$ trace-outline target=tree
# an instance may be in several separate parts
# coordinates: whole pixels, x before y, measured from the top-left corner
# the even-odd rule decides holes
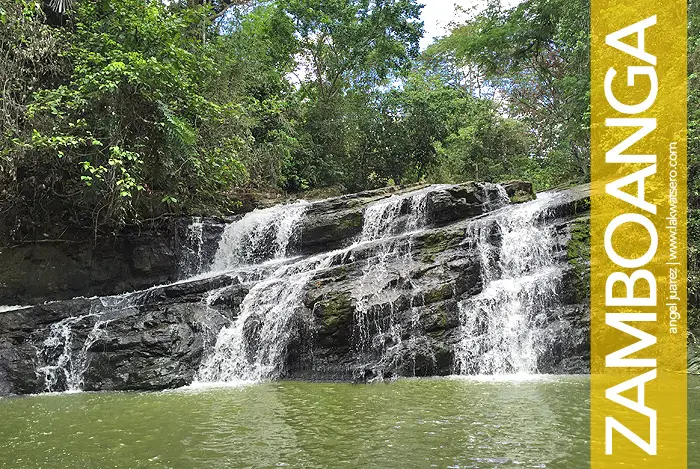
[[[463,111],[458,129],[446,139],[439,152],[442,162],[449,174],[448,179],[452,181],[474,180],[496,182],[516,178],[525,178],[532,179],[535,173],[530,155],[532,144],[532,137],[524,123],[499,115],[488,100],[471,100]]]
[[[311,91],[320,101],[340,95],[352,88],[364,91],[385,83],[387,79],[397,74],[406,73],[410,68],[412,58],[418,54],[418,42],[422,34],[422,24],[419,20],[421,8],[414,0],[284,0],[285,10],[294,20],[298,41],[300,64],[306,77],[301,80],[303,85],[310,85]]]
[[[371,97],[378,87],[388,85],[390,81],[408,72],[412,58],[418,53],[418,42],[422,33],[422,24],[419,20],[421,6],[412,0],[286,0],[281,3],[294,22],[297,41],[299,100],[304,106],[300,115],[303,146],[294,153],[291,171],[295,176],[287,178],[296,183],[289,188],[295,189],[312,186],[340,184],[347,188],[362,188],[359,175],[371,173],[357,150],[365,139],[360,130],[364,125],[361,119],[368,118],[366,110],[373,105]]]
[[[438,163],[436,144],[445,141],[457,128],[458,116],[470,98],[467,94],[444,83],[436,77],[426,76],[422,69],[416,69],[409,76],[401,88],[390,91],[382,100],[383,129],[381,143],[382,147],[387,148],[387,154],[382,160],[382,167],[378,172],[398,182],[418,182]]]
[[[538,160],[553,158],[553,166],[559,173],[554,180],[573,176],[577,180],[587,180],[589,173],[589,111],[588,107],[589,67],[589,0],[529,0],[511,9],[503,10],[498,2],[491,2],[489,8],[455,30],[432,48],[432,55],[451,54],[461,66],[478,70],[484,78],[483,87],[496,90],[496,94],[506,97],[505,112],[510,116],[526,123],[534,134]]]

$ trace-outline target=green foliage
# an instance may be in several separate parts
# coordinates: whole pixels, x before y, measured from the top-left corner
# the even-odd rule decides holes
[[[410,70],[412,58],[417,55],[423,25],[419,21],[420,7],[415,0],[343,0],[331,2],[319,0],[287,0],[282,3],[287,14],[294,20],[302,76],[297,75],[300,104],[298,146],[292,150],[292,161],[285,176],[288,189],[297,190],[311,187],[341,184],[349,191],[383,184],[391,176],[376,173],[374,158],[379,141],[378,126],[382,120],[381,94],[380,88],[390,85],[391,81],[405,75]]]
[[[498,115],[490,101],[484,100],[473,100],[462,115],[457,131],[448,137],[440,148],[440,154],[444,167],[449,173],[448,179],[452,181],[469,180],[501,181],[516,178],[526,178],[530,175],[533,163],[529,152],[532,146],[532,139],[526,128],[521,122]]]
[[[18,164],[25,155],[19,140],[25,127],[25,115],[28,102],[33,92],[45,86],[51,86],[65,71],[68,65],[61,51],[65,46],[63,38],[56,34],[44,21],[44,15],[40,5],[34,1],[0,0],[0,59],[2,63],[0,67],[0,80],[3,84],[0,100],[0,206],[12,205],[12,193],[19,190],[17,178]]]
[[[454,107],[441,84],[419,85],[415,78],[396,86],[412,67],[421,34],[420,7],[415,0],[287,0],[256,2],[145,2],[141,0],[75,1],[66,15],[34,2],[1,0],[2,50],[8,60],[2,103],[5,110],[0,151],[3,225],[16,237],[38,236],[49,226],[92,227],[96,234],[166,213],[225,210],[236,201],[227,194],[241,186],[303,190],[333,186],[357,189],[398,181],[417,181],[436,160],[435,143],[448,135],[446,111]]]
[[[219,76],[208,44],[199,44],[194,35],[208,15],[207,8],[173,10],[158,2],[144,2],[140,0],[117,1],[77,2],[65,28],[46,28],[45,32],[64,44],[59,50],[66,64],[64,73],[53,83],[42,84],[25,100],[24,123],[7,154],[14,155],[15,174],[32,183],[33,194],[24,189],[8,195],[17,211],[32,214],[31,223],[49,224],[60,221],[97,227],[113,228],[138,219],[143,205],[150,206],[150,199],[169,200],[172,209],[175,202],[213,196],[220,190],[242,180],[245,174],[237,152],[238,135],[223,135],[214,147],[203,140],[217,137],[218,126],[238,116],[239,110],[230,102],[220,102],[207,95],[204,83]],[[34,21],[41,22],[42,14],[36,10]],[[13,40],[20,42],[24,39],[16,35]]]
[[[385,154],[376,159],[379,164],[376,171],[398,182],[408,183],[420,181],[438,162],[437,144],[445,140],[455,131],[459,113],[470,99],[468,95],[443,83],[435,77],[428,77],[420,70],[415,70],[410,75],[401,89],[391,91],[384,97],[382,105],[383,115],[382,124],[383,130],[378,150],[385,149]]]
[[[418,41],[422,35],[422,24],[419,20],[421,7],[413,0],[284,0],[284,10],[294,19],[298,41],[299,51],[309,76],[303,81],[311,93],[315,94],[322,100],[342,93],[350,88],[368,90],[374,86],[384,84],[386,79],[400,72],[406,72],[410,69],[411,59],[418,54]]]
[[[2,95],[3,116],[0,155],[0,221],[15,237],[38,236],[49,226],[91,226],[97,234],[168,213],[226,211],[236,203],[231,193],[241,187],[290,191],[334,189],[352,191],[400,183],[528,178],[541,187],[559,183],[563,175],[581,175],[571,149],[583,148],[586,139],[575,133],[587,126],[578,96],[587,79],[582,63],[581,1],[576,8],[565,8],[563,0],[529,0],[516,9],[503,10],[495,4],[420,56],[417,46],[423,31],[418,0],[306,0],[147,2],[140,0],[76,0],[67,15],[29,1],[0,0],[1,46],[8,66],[0,74],[8,85]],[[496,95],[509,97],[505,107]]]
[[[688,101],[688,162],[689,170],[688,179],[689,183],[688,190],[689,205],[694,209],[700,209],[700,0],[688,0],[688,80],[689,84]],[[697,241],[696,245],[700,245],[700,231],[696,231],[697,237],[690,236],[693,229],[689,229],[689,238]]]
[[[521,167],[525,173],[535,171],[534,176],[545,186],[566,180],[585,181],[589,174],[589,112],[588,108],[589,68],[589,0],[528,0],[511,9],[503,10],[497,1],[491,2],[489,7],[466,23],[454,29],[451,33],[428,50],[432,62],[451,61],[470,70],[470,88],[487,94],[494,101],[505,98],[502,112],[526,126],[534,136],[529,141],[531,163],[522,158],[511,167]]]
[[[688,4],[688,79],[689,83],[688,102],[688,231],[688,290],[689,295],[688,300],[689,311],[688,320],[689,329],[696,335],[700,329],[700,311],[698,307],[700,303],[700,1],[690,0]]]

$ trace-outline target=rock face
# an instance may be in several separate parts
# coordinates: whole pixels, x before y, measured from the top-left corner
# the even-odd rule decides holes
[[[164,287],[158,287],[119,298],[91,299],[76,299],[49,303],[0,313],[0,393],[33,393],[51,390],[75,389],[94,390],[162,389],[182,386],[191,382],[200,361],[205,343],[212,338],[212,333],[231,321],[223,314],[214,314],[201,301],[206,292],[235,282],[231,277],[225,276]]]
[[[174,218],[156,227],[130,228],[118,236],[95,244],[92,240],[80,241],[47,240],[16,244],[0,245],[0,305],[19,305],[74,298],[120,294],[174,281],[195,273],[211,263],[225,224],[241,218],[241,215],[229,219],[213,218],[190,219]],[[395,186],[328,199],[311,204],[304,219],[299,242],[295,249],[301,254],[317,253],[343,246],[362,230],[363,207],[380,199],[420,189],[425,186]],[[469,195],[468,184],[453,187],[464,194],[455,194],[454,204],[448,203],[445,207],[463,212],[442,216],[448,221],[462,215],[469,215],[468,205],[479,202],[458,197]],[[254,202],[244,197],[244,203],[248,210],[273,204],[272,199]]]
[[[401,196],[424,188],[427,186],[415,186],[406,188],[387,188],[339,197],[313,203],[307,210],[301,224],[297,253],[310,254],[332,250],[346,245],[362,232],[364,209],[368,205],[391,196]],[[430,224],[441,226],[457,220],[479,215],[488,210],[488,204],[493,202],[500,196],[494,186],[484,192],[476,184],[471,182],[459,185],[447,186],[429,193],[426,200],[430,214]],[[399,215],[405,215],[409,209],[409,198],[399,207]]]
[[[588,370],[587,230],[588,187],[563,191],[545,201],[520,204],[516,214],[507,203],[512,196],[502,186],[468,183],[462,185],[383,189],[310,203],[294,226],[286,226],[283,218],[267,238],[278,243],[284,230],[286,243],[273,259],[261,259],[220,272],[120,296],[59,301],[0,312],[0,394],[76,389],[95,390],[152,390],[184,386],[196,379],[284,378],[361,381],[398,376],[423,376],[481,372],[503,372],[580,373]],[[542,265],[509,265],[521,256],[510,248],[528,245],[519,231],[531,228],[546,233],[548,242],[536,244]],[[217,235],[203,235],[200,243],[177,255],[204,266],[211,264],[222,228]],[[502,326],[490,309],[509,311],[529,330],[527,349],[519,350],[526,336]],[[512,306],[519,301],[532,305],[525,315]],[[251,225],[234,221],[226,230]],[[545,272],[550,282],[537,281],[540,272]],[[525,364],[516,359],[518,354],[529,357]],[[251,233],[264,229],[252,225]]]
[[[536,195],[532,183],[524,181],[512,180],[502,184],[512,203],[522,203],[527,201],[536,200]]]
[[[181,276],[183,265],[187,263],[190,219],[178,218],[161,227],[142,230],[131,229],[108,241],[102,240],[96,244],[91,240],[80,242],[48,240],[0,247],[0,305],[26,304],[84,296],[111,295],[175,281]],[[204,246],[214,246],[223,229],[224,220],[206,219],[203,223]],[[203,255],[213,256],[213,249]]]

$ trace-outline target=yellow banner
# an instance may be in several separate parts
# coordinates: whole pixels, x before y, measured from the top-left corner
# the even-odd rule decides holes
[[[686,338],[686,80],[686,0],[591,0],[591,100],[592,141],[591,158],[592,202],[591,229],[591,465],[592,469],[623,468],[675,469],[687,467]]]

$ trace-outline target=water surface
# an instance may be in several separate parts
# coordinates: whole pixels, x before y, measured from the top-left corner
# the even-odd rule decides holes
[[[585,468],[589,466],[588,377],[541,377],[519,380],[490,379],[413,379],[384,384],[365,385],[277,382],[222,389],[181,390],[157,393],[91,393],[59,394],[0,399],[0,468],[252,468],[275,467],[331,468]],[[692,402],[700,402],[700,381],[690,382],[690,432],[698,435],[700,408]],[[691,461],[700,459],[697,444],[690,443]]]

